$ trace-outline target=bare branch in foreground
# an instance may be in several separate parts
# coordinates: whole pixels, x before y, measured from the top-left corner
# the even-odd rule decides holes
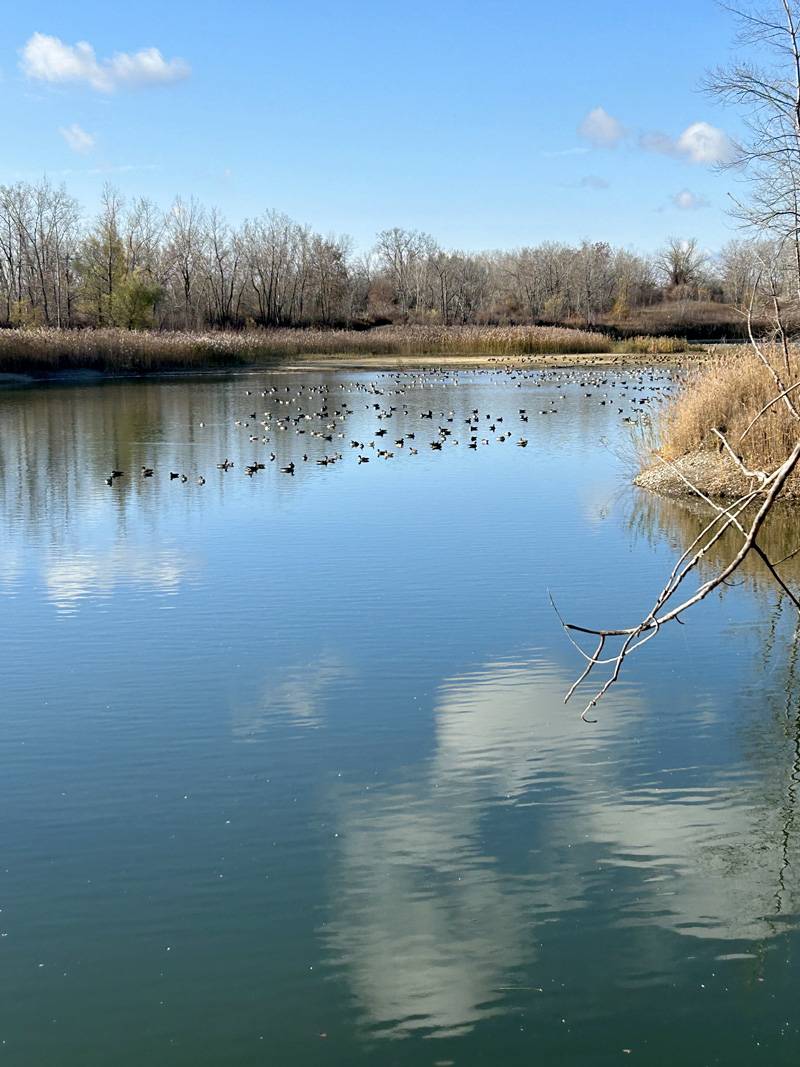
[[[758,479],[762,484],[766,481],[768,476],[765,472],[760,470],[752,471],[746,468],[740,456],[733,450],[724,434],[718,428],[713,428],[712,432],[720,439],[725,449],[737,465],[740,470],[746,477]]]
[[[655,636],[666,623],[679,620],[680,615],[702,601],[714,590],[725,584],[751,552],[760,558],[775,581],[800,611],[800,601],[782,578],[757,541],[758,535],[777,498],[800,461],[799,439],[784,462],[770,474],[763,472],[763,480],[758,488],[742,496],[727,508],[717,504],[684,479],[698,495],[714,507],[716,514],[678,561],[650,611],[634,626],[617,629],[593,628],[565,622],[552,601],[564,631],[586,661],[586,666],[565,697],[565,703],[598,666],[611,665],[609,674],[583,709],[581,719],[588,722],[597,721],[588,717],[588,713],[618,680],[623,664],[629,655]],[[742,544],[731,561],[677,605],[669,608],[668,604],[687,576],[696,568],[712,546],[732,527],[742,535]],[[572,634],[589,634],[599,639],[594,653],[590,654],[580,647]],[[764,497],[748,527],[740,521],[740,516],[757,498]],[[601,658],[608,638],[623,638],[616,656]]]

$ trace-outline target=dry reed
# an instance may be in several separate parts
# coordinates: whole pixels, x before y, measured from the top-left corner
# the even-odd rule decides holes
[[[620,341],[616,349],[622,352],[638,354],[666,355],[686,352],[690,347],[685,339],[668,336],[660,336],[640,335]]]
[[[754,417],[778,392],[771,376],[751,346],[741,345],[722,350],[712,350],[710,359],[690,373],[683,387],[665,410],[659,422],[658,445],[660,455],[669,460],[697,452],[720,452],[722,445],[714,429],[721,431],[750,469],[771,469],[783,462],[797,439],[798,425],[782,401],[773,405],[740,440]],[[767,347],[765,351],[789,385],[800,378],[800,348],[791,348],[788,371],[783,365],[783,353]]]
[[[489,356],[498,358],[542,355],[599,354],[616,352],[657,353],[684,351],[687,345],[670,338],[635,338],[618,343],[601,334],[572,328],[535,326],[408,326],[379,327],[367,331],[307,329],[250,330],[242,332],[134,332],[113,328],[92,330],[20,329],[0,331],[0,373],[43,374],[77,370],[126,373],[230,367],[276,362],[292,357],[346,355],[409,356]]]

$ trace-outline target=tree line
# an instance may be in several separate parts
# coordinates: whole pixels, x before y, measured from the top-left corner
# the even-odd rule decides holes
[[[216,209],[178,198],[165,213],[146,197],[126,201],[112,187],[105,187],[97,215],[85,218],[77,201],[62,187],[44,181],[0,186],[0,326],[39,325],[54,327],[117,326],[134,329],[188,329],[295,326],[367,326],[386,322],[452,324],[557,322],[591,327],[608,320],[623,324],[640,309],[667,301],[738,303],[751,279],[753,255],[747,242],[731,242],[714,261],[702,253],[696,240],[671,239],[655,256],[642,255],[598,241],[573,245],[553,241],[509,251],[471,253],[443,249],[428,233],[397,228],[380,231],[371,250],[356,255],[348,237],[321,234],[273,210],[233,228]]]

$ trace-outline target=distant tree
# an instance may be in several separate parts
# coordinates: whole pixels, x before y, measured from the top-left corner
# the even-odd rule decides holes
[[[114,324],[131,330],[141,330],[153,327],[156,306],[163,296],[163,289],[142,270],[136,269],[128,274],[116,284],[111,303],[111,316]]]
[[[117,192],[108,185],[103,189],[101,209],[91,228],[81,241],[78,252],[78,268],[81,279],[81,308],[84,315],[93,325],[102,326],[114,324],[113,307],[117,289],[125,280],[127,273],[125,248],[120,230],[121,215],[123,204]]]
[[[397,227],[382,231],[377,235],[376,252],[384,268],[390,275],[394,283],[397,301],[403,319],[407,322],[411,308],[419,298],[420,290],[420,265],[426,254],[432,251],[432,239],[426,234],[413,230],[406,230]]]
[[[174,285],[174,296],[173,307],[182,326],[192,328],[200,323],[203,281],[205,275],[206,215],[200,204],[192,197],[187,203],[177,197],[168,215],[166,227],[167,241],[166,254],[169,274]]]
[[[657,266],[668,285],[675,288],[696,286],[700,284],[706,259],[705,255],[699,250],[697,240],[671,237],[657,255]]]
[[[99,212],[82,227],[78,205],[64,190],[43,182],[0,186],[0,325],[106,325],[133,320],[160,328],[235,328],[250,323],[266,327],[390,321],[453,324],[500,322],[583,322],[589,325],[626,317],[633,322],[638,310],[667,292],[688,311],[691,300],[722,298],[722,288],[709,287],[696,242],[675,242],[657,262],[603,242],[584,242],[578,247],[555,241],[508,251],[474,253],[443,248],[426,232],[397,228],[381,231],[374,249],[356,257],[347,238],[320,234],[272,210],[235,228],[214,208],[208,210],[195,200],[177,199],[166,214],[144,197],[127,203],[109,186],[104,191]],[[785,304],[786,271],[772,271],[778,299]]]

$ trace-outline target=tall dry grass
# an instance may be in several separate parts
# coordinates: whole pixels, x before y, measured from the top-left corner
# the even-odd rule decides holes
[[[251,330],[239,333],[209,332],[134,332],[114,328],[91,330],[21,329],[0,331],[0,373],[43,374],[74,370],[126,373],[145,373],[153,371],[231,367],[276,362],[292,357],[349,355],[425,356],[450,355],[506,357],[624,352],[659,354],[685,351],[686,344],[671,338],[635,338],[616,343],[601,334],[571,328],[535,326],[408,326],[381,327],[366,331],[306,329]]]
[[[232,366],[305,355],[373,354],[378,355],[488,354],[497,356],[544,353],[609,352],[611,343],[604,337],[578,330],[540,327],[457,327],[389,326],[367,331],[304,329],[251,330],[238,333],[210,332],[132,332],[118,329],[70,330],[25,329],[0,332],[0,370],[24,370],[36,367],[67,369],[77,368],[138,371],[199,366]]]
[[[713,432],[714,428],[721,431],[749,468],[769,470],[783,461],[797,439],[798,426],[782,401],[774,404],[741,439],[749,424],[759,411],[778,391],[770,374],[750,345],[712,350],[710,359],[689,373],[684,385],[662,414],[658,428],[658,448],[663,457],[670,460],[699,451],[719,451],[722,447],[720,440]],[[788,371],[783,364],[783,352],[767,345],[764,350],[788,384],[800,379],[800,347],[791,347]],[[800,389],[795,401],[800,405]]]
[[[669,336],[639,335],[619,341],[616,347],[619,352],[626,353],[652,355],[666,355],[683,353],[689,350],[690,346],[685,339]]]

